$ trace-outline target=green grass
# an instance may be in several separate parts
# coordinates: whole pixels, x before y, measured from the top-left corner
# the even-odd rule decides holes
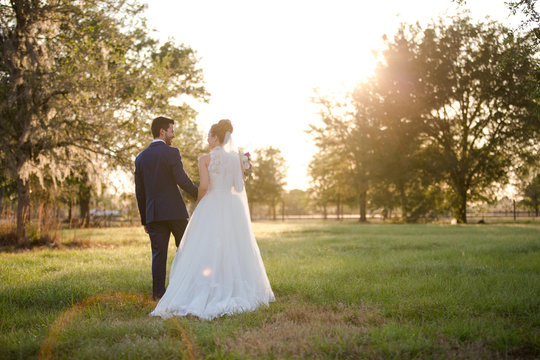
[[[0,359],[36,358],[41,351],[42,357],[90,359],[145,358],[216,358],[221,359],[254,358],[375,359],[397,358],[527,359],[540,357],[540,224],[465,225],[385,225],[326,222],[254,223],[254,229],[277,301],[257,311],[205,322],[191,317],[165,321],[147,316],[155,304],[151,301],[150,244],[141,227],[68,231],[61,233],[66,244],[76,238],[84,246],[79,248],[51,249],[0,253]],[[174,243],[171,239],[169,261],[174,257]]]

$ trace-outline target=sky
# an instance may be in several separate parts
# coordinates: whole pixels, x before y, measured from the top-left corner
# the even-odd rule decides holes
[[[235,143],[248,151],[269,146],[280,148],[288,166],[286,189],[306,189],[310,186],[307,174],[308,164],[317,151],[307,131],[310,124],[319,124],[318,108],[311,101],[316,89],[322,94],[340,98],[373,73],[376,62],[376,53],[383,48],[383,34],[392,37],[401,22],[427,24],[438,16],[446,17],[467,8],[474,19],[483,19],[487,16],[513,27],[519,25],[519,19],[511,15],[503,0],[469,0],[462,8],[450,0],[381,0],[377,1],[341,0],[276,0],[270,1],[248,0],[146,0],[148,7],[146,14],[149,27],[154,29],[154,35],[163,41],[173,39],[194,49],[205,78],[205,86],[211,95],[209,103],[189,102],[199,113],[196,120],[200,129],[206,133],[212,124],[223,118],[231,119],[234,128]]]

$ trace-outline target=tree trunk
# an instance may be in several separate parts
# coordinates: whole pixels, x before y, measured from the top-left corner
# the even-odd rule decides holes
[[[0,186],[0,216],[3,216],[4,212],[4,204],[5,188],[2,186]]]
[[[367,190],[363,189],[360,190],[359,201],[359,209],[360,215],[359,222],[367,222],[366,210],[367,206]]]
[[[80,211],[81,227],[89,227],[90,219],[90,215],[89,211],[91,195],[91,187],[84,184],[79,184],[79,203]]]
[[[53,204],[53,213],[54,215],[53,229],[56,230],[60,228],[60,209],[57,202],[55,201]]]
[[[457,223],[463,224],[467,223],[467,216],[466,212],[467,204],[467,191],[465,190],[460,190],[457,194],[458,198],[457,201],[457,205],[455,210],[455,214]]]
[[[29,244],[28,238],[26,236],[26,225],[28,218],[30,207],[29,184],[25,182],[19,177],[17,180],[18,200],[17,204],[17,240],[19,246],[25,246]]]
[[[323,206],[323,218],[325,221],[328,217],[327,209],[327,205],[326,202]]]
[[[402,221],[406,222],[407,220],[407,210],[408,206],[406,193],[404,184],[400,184],[398,185],[399,189],[401,206],[402,217]]]
[[[72,212],[73,204],[71,198],[68,202],[68,220],[69,228],[72,228],[72,221],[73,217],[72,216]],[[131,222],[131,219],[130,220]]]
[[[338,193],[337,202],[337,207],[336,211],[337,215],[337,220],[340,220],[340,209],[341,201],[341,197]]]
[[[45,218],[44,214],[45,208],[44,210],[45,203],[41,202],[38,207],[38,211],[37,228],[37,233],[40,234],[42,229],[42,226],[45,225],[44,222],[44,218]]]

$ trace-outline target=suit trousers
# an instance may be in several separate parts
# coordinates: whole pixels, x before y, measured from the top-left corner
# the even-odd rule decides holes
[[[151,241],[152,257],[153,297],[158,298],[162,297],[165,292],[166,269],[167,263],[167,254],[170,235],[172,233],[175,239],[176,246],[178,247],[188,223],[188,219],[183,219],[179,220],[171,220],[148,223],[146,227]]]

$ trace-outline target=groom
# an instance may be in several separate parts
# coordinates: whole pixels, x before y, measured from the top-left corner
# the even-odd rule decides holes
[[[135,184],[137,201],[142,224],[149,235],[151,243],[152,257],[153,297],[157,299],[161,298],[165,291],[165,283],[168,245],[171,231],[175,238],[176,246],[178,247],[188,222],[188,213],[178,186],[179,186],[196,199],[198,190],[184,171],[179,150],[170,146],[174,137],[174,120],[159,116],[152,121],[151,129],[154,139],[148,147],[138,155],[135,161]]]

